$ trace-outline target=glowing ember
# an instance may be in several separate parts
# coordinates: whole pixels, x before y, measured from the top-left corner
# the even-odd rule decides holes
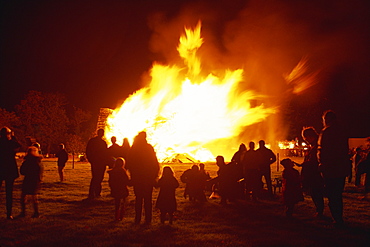
[[[151,72],[151,81],[148,86],[137,91],[125,100],[122,106],[114,110],[107,120],[106,137],[116,136],[118,141],[126,137],[131,141],[138,132],[145,130],[148,135],[148,140],[156,150],[158,157],[161,161],[177,153],[187,154],[200,161],[214,160],[217,154],[212,153],[212,145],[216,145],[218,139],[232,138],[239,135],[245,127],[264,120],[269,115],[275,112],[275,109],[266,108],[262,105],[251,107],[250,101],[261,97],[251,91],[240,92],[237,85],[243,81],[243,70],[226,70],[218,73],[224,75],[220,77],[210,73],[204,76],[201,67],[201,62],[196,53],[203,43],[201,36],[201,26],[199,22],[194,30],[185,28],[185,33],[180,39],[180,43],[177,50],[184,61],[185,68],[178,65],[165,66],[154,62]]]

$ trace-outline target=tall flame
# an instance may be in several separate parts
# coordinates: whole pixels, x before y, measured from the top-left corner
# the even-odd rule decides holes
[[[210,73],[202,77],[201,61],[196,53],[203,43],[201,36],[201,22],[192,30],[185,27],[185,34],[181,37],[177,50],[184,61],[185,67],[177,65],[162,65],[155,62],[150,72],[151,80],[147,87],[140,89],[126,99],[122,106],[114,110],[107,120],[106,137],[116,136],[118,141],[127,138],[131,141],[137,133],[144,130],[147,132],[148,140],[156,150],[158,158],[162,160],[175,154],[187,154],[200,161],[214,160],[216,154],[212,154],[212,143],[219,139],[232,138],[239,135],[245,127],[264,120],[269,115],[276,111],[272,108],[266,108],[262,105],[251,107],[250,101],[262,97],[251,91],[240,92],[238,84],[243,81],[243,70],[239,69],[232,71],[227,69],[221,73],[223,78]]]

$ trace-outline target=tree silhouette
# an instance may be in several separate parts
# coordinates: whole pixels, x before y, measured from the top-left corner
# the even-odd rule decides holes
[[[81,137],[82,139],[83,140],[87,142],[91,135],[91,131],[95,132],[95,128],[93,129],[88,125],[90,125],[90,121],[92,118],[92,114],[77,107],[73,106],[73,109],[72,114],[69,114],[69,124],[70,122],[69,130],[70,134],[73,134]]]
[[[16,112],[8,112],[6,109],[0,108],[0,127],[5,126],[6,126],[13,130],[16,128],[20,128],[19,127],[21,124],[19,117],[14,113]]]
[[[44,152],[48,154],[61,142],[65,141],[68,122],[68,120],[64,106],[68,103],[63,95],[56,93],[43,93],[36,91],[30,91],[26,96],[24,100],[22,100],[20,104],[16,106],[16,111],[22,123],[22,127],[25,135],[35,137],[37,141],[41,143],[41,146]]]
[[[15,112],[10,112],[5,109],[1,108],[0,109],[0,128],[3,128],[1,127],[6,126],[10,128],[14,133],[16,137],[21,144],[24,144],[24,141],[22,137],[24,136],[21,127],[21,122],[19,118],[16,114]]]

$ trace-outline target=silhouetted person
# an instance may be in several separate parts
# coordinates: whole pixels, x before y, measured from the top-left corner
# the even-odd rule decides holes
[[[259,167],[261,174],[265,179],[269,194],[270,194],[271,197],[273,195],[272,186],[271,173],[271,169],[270,165],[274,163],[276,160],[276,156],[273,152],[273,151],[269,149],[265,146],[265,141],[260,139],[259,143],[259,147],[256,151]]]
[[[180,178],[181,182],[185,183],[184,196],[185,200],[189,195],[189,199],[190,201],[194,200],[194,192],[195,188],[194,181],[196,176],[199,171],[199,167],[196,165],[192,165],[192,167],[191,168],[186,170],[181,174]]]
[[[352,157],[353,155],[352,150],[349,150],[348,154],[350,162],[348,164],[348,176],[347,174],[348,183],[352,183],[353,175],[353,171],[354,165],[353,167]]]
[[[348,174],[348,163],[350,162],[348,156],[348,140],[344,134],[343,130],[338,126],[336,114],[330,110],[323,113],[323,123],[324,127],[320,135],[318,143],[318,156],[320,164],[319,168],[323,176],[326,192],[329,202],[329,207],[336,226],[340,226],[343,225],[343,202],[342,195],[345,183],[345,179]]]
[[[217,156],[216,159],[216,163],[219,167],[219,170],[217,172],[218,176],[218,180],[219,193],[221,197],[221,199],[220,203],[224,205],[228,203],[229,202],[234,202],[236,201],[239,188],[238,179],[237,173],[235,172],[236,170],[232,163],[226,164],[223,156]]]
[[[43,155],[40,143],[36,142],[33,142],[31,146],[33,146],[37,148],[38,150],[39,155],[42,156],[43,156]]]
[[[361,162],[364,160],[364,156],[366,156],[367,155],[363,155],[363,150],[359,147],[355,149],[357,150],[356,151],[352,159],[354,164],[355,170],[355,185],[357,186],[361,186],[361,178],[364,173],[365,175],[366,169],[365,171],[366,165],[364,162]]]
[[[180,177],[181,181],[186,184],[184,194],[185,199],[188,195],[190,201],[199,201],[203,202],[206,201],[204,190],[205,180],[204,173],[201,173],[199,169],[198,165],[192,165],[191,169],[186,169],[188,170],[184,171]]]
[[[127,187],[129,183],[129,178],[126,171],[125,166],[125,160],[119,156],[115,161],[113,168],[107,171],[109,175],[109,180],[108,182],[111,190],[111,194],[115,201],[115,220],[120,221],[122,220],[124,215],[126,198],[129,196],[129,192]]]
[[[364,198],[366,198],[366,196],[370,191],[370,152],[367,152],[366,159],[365,157],[366,166],[365,170],[366,172],[365,183]]]
[[[303,196],[301,186],[300,174],[299,174],[298,170],[294,169],[294,163],[291,159],[287,158],[288,159],[284,159],[280,162],[284,169],[282,173],[283,181],[283,186],[282,184],[283,190],[283,200],[286,207],[286,216],[291,217],[293,212],[294,208],[294,207],[299,201],[303,201]]]
[[[119,157],[122,157],[121,152],[121,146],[119,146],[116,142],[116,138],[117,137],[113,136],[111,138],[112,145],[108,147],[108,153],[111,158],[110,169],[114,164],[114,160]]]
[[[3,180],[5,181],[6,199],[7,219],[13,219],[12,213],[13,195],[13,190],[14,180],[19,177],[19,173],[18,168],[15,157],[17,151],[20,147],[20,145],[12,133],[12,131],[7,127],[3,127],[0,131],[0,188],[1,190]]]
[[[242,162],[244,158],[245,152],[247,151],[246,147],[244,143],[241,143],[238,150],[233,156],[231,160],[235,165],[240,180],[243,176],[243,169]]]
[[[167,214],[169,218],[169,223],[172,224],[173,222],[173,215],[177,208],[177,204],[176,200],[175,191],[179,186],[177,179],[175,178],[173,170],[169,166],[165,166],[163,169],[162,175],[157,184],[160,189],[156,203],[156,207],[160,210],[160,220],[162,224],[165,223],[166,218]]]
[[[245,180],[246,190],[246,195],[248,199],[251,190],[252,194],[252,199],[257,200],[261,192],[262,183],[261,178],[257,156],[255,149],[255,145],[254,141],[249,143],[249,148],[246,152],[243,159],[242,164],[243,168],[243,172]]]
[[[104,133],[104,129],[99,129],[96,136],[90,139],[87,144],[86,150],[86,154],[87,158],[91,165],[92,178],[90,184],[88,200],[93,200],[93,199],[101,196],[101,184],[104,178],[104,175],[106,168],[110,161],[107,150],[107,145],[104,139],[103,141]]]
[[[129,142],[128,138],[124,138],[123,141],[122,146],[119,148],[121,148],[120,155],[122,157],[125,159],[127,159],[128,155],[129,152],[131,147]]]
[[[59,177],[60,177],[60,181],[63,182],[64,180],[64,174],[63,170],[65,166],[67,161],[68,161],[68,154],[65,149],[65,147],[63,143],[62,143],[60,144],[59,145],[59,150],[56,155],[57,159],[58,158],[57,162]]]
[[[21,213],[18,217],[25,217],[26,213],[26,196],[31,196],[31,201],[33,205],[34,211],[33,218],[39,218],[38,201],[37,194],[40,188],[40,184],[42,180],[43,171],[43,167],[41,162],[42,156],[39,155],[39,150],[34,146],[28,147],[27,153],[21,166],[20,172],[24,177],[22,185],[21,204]]]
[[[302,136],[304,140],[308,143],[309,147],[305,154],[304,161],[302,164],[295,164],[302,167],[301,174],[303,191],[307,192],[311,197],[315,205],[316,209],[316,217],[323,217],[324,205],[324,183],[323,179],[319,170],[319,164],[317,156],[318,140],[318,135],[316,131],[313,127],[308,127],[302,129]]]
[[[364,195],[358,198],[361,199],[366,199],[367,195],[370,191],[370,151],[369,149],[365,151],[365,154],[362,160],[360,161],[359,166],[361,167],[363,175],[364,174],[365,174],[364,189]]]
[[[131,177],[131,182],[134,188],[135,198],[135,224],[139,224],[141,220],[142,214],[142,208],[144,203],[145,219],[145,223],[150,225],[152,218],[152,195],[153,187],[156,183],[156,179],[158,178],[159,168],[159,164],[157,159],[156,154],[152,146],[147,142],[146,137],[146,132],[140,132],[135,138],[132,146],[129,153],[127,163],[127,168],[130,173]]]
[[[210,174],[205,169],[205,165],[204,163],[200,163],[199,166],[200,178],[202,182],[203,191],[207,191],[205,190],[211,191],[211,188],[207,188],[207,182],[211,180]]]

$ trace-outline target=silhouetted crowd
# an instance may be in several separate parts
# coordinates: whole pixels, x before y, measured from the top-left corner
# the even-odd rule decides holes
[[[336,226],[343,226],[343,200],[342,196],[346,179],[352,182],[352,166],[355,171],[355,186],[364,186],[365,195],[370,189],[370,160],[369,149],[358,148],[349,154],[348,140],[338,123],[334,112],[330,110],[323,113],[323,129],[319,135],[313,127],[305,127],[302,131],[302,137],[309,146],[305,152],[303,164],[299,164],[288,158],[282,160],[280,164],[284,167],[281,180],[271,177],[271,165],[277,161],[276,156],[272,150],[267,147],[264,140],[259,140],[257,150],[255,142],[249,142],[248,148],[242,143],[230,162],[226,163],[222,155],[216,156],[216,163],[218,167],[217,176],[212,178],[205,168],[205,163],[195,164],[181,174],[180,181],[185,184],[183,197],[191,202],[202,203],[215,198],[220,200],[220,204],[224,205],[242,200],[250,200],[255,201],[269,199],[276,200],[275,191],[276,187],[282,187],[282,197],[286,210],[286,216],[292,217],[295,205],[304,199],[304,193],[311,197],[316,209],[316,217],[324,218],[324,195],[328,198],[331,215]],[[164,166],[160,175],[160,166],[153,147],[147,141],[146,132],[141,132],[135,137],[131,147],[126,137],[121,146],[116,143],[116,137],[111,138],[112,145],[108,147],[104,137],[104,129],[99,129],[96,136],[89,140],[86,147],[86,156],[91,166],[91,178],[88,195],[84,201],[89,202],[101,197],[102,182],[108,166],[109,184],[115,207],[115,219],[119,221],[124,218],[125,210],[125,203],[129,193],[128,187],[132,185],[135,197],[135,224],[140,224],[143,216],[145,224],[152,224],[153,188],[159,188],[159,193],[154,206],[160,210],[160,220],[163,224],[167,219],[171,225],[177,208],[176,190],[179,186],[179,181],[174,177],[174,172],[170,166]],[[20,145],[9,128],[5,127],[1,129],[0,146],[0,180],[5,182],[7,218],[12,219],[12,196],[14,180],[19,177],[18,169],[15,158],[16,152]],[[20,169],[20,173],[24,176],[21,200],[21,212],[20,217],[25,217],[27,196],[31,198],[34,210],[33,217],[39,217],[37,195],[42,177],[43,169],[41,161],[40,148],[36,142],[28,150]],[[62,143],[56,156],[60,181],[64,180],[63,169],[68,159],[68,155]],[[300,173],[294,166],[302,167]]]

